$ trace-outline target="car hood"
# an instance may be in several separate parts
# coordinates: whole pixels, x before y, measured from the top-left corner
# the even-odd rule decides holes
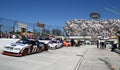
[[[49,40],[39,40],[39,42],[44,42],[42,43],[47,44],[51,41]]]
[[[57,45],[57,43],[51,43],[53,44],[48,44],[51,45]]]
[[[17,48],[22,48],[26,46],[28,46],[28,44],[24,44],[16,43],[12,43],[9,45],[6,46]]]

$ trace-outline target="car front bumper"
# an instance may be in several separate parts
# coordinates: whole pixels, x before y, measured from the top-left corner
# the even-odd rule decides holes
[[[5,55],[18,57],[22,56],[23,55],[19,53],[15,53],[4,51],[1,53]]]

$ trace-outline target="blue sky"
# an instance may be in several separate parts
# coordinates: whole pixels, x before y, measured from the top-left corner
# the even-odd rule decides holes
[[[47,25],[63,26],[67,25],[65,23],[65,21],[69,20],[78,19],[90,19],[89,14],[92,12],[99,12],[97,13],[101,14],[101,19],[119,19],[120,17],[119,13],[118,12],[117,14],[104,9],[105,8],[115,9],[119,12],[120,12],[120,0],[0,0],[0,17],[3,17],[15,20],[27,22],[34,23],[38,22],[38,21],[43,23]]]

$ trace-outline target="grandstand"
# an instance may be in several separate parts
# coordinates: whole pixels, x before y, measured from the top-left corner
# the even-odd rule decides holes
[[[103,34],[114,36],[116,33],[116,31],[120,29],[120,25],[119,27],[120,23],[120,19],[114,19],[100,20],[90,20],[78,19],[74,19],[76,20],[71,20],[66,22],[66,26],[64,28],[66,32],[67,35],[70,36],[95,36],[93,35],[99,36]]]

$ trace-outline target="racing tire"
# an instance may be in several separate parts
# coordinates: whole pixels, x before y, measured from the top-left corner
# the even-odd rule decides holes
[[[45,43],[44,48],[45,46],[44,51],[48,51],[48,45],[46,44]]]
[[[72,45],[68,44],[67,47],[71,46]]]
[[[28,51],[29,50],[25,49],[22,54],[24,56],[28,55]]]
[[[56,44],[55,49],[57,49],[57,45]]]
[[[42,52],[42,47],[41,47],[39,48],[38,49],[38,53]]]

